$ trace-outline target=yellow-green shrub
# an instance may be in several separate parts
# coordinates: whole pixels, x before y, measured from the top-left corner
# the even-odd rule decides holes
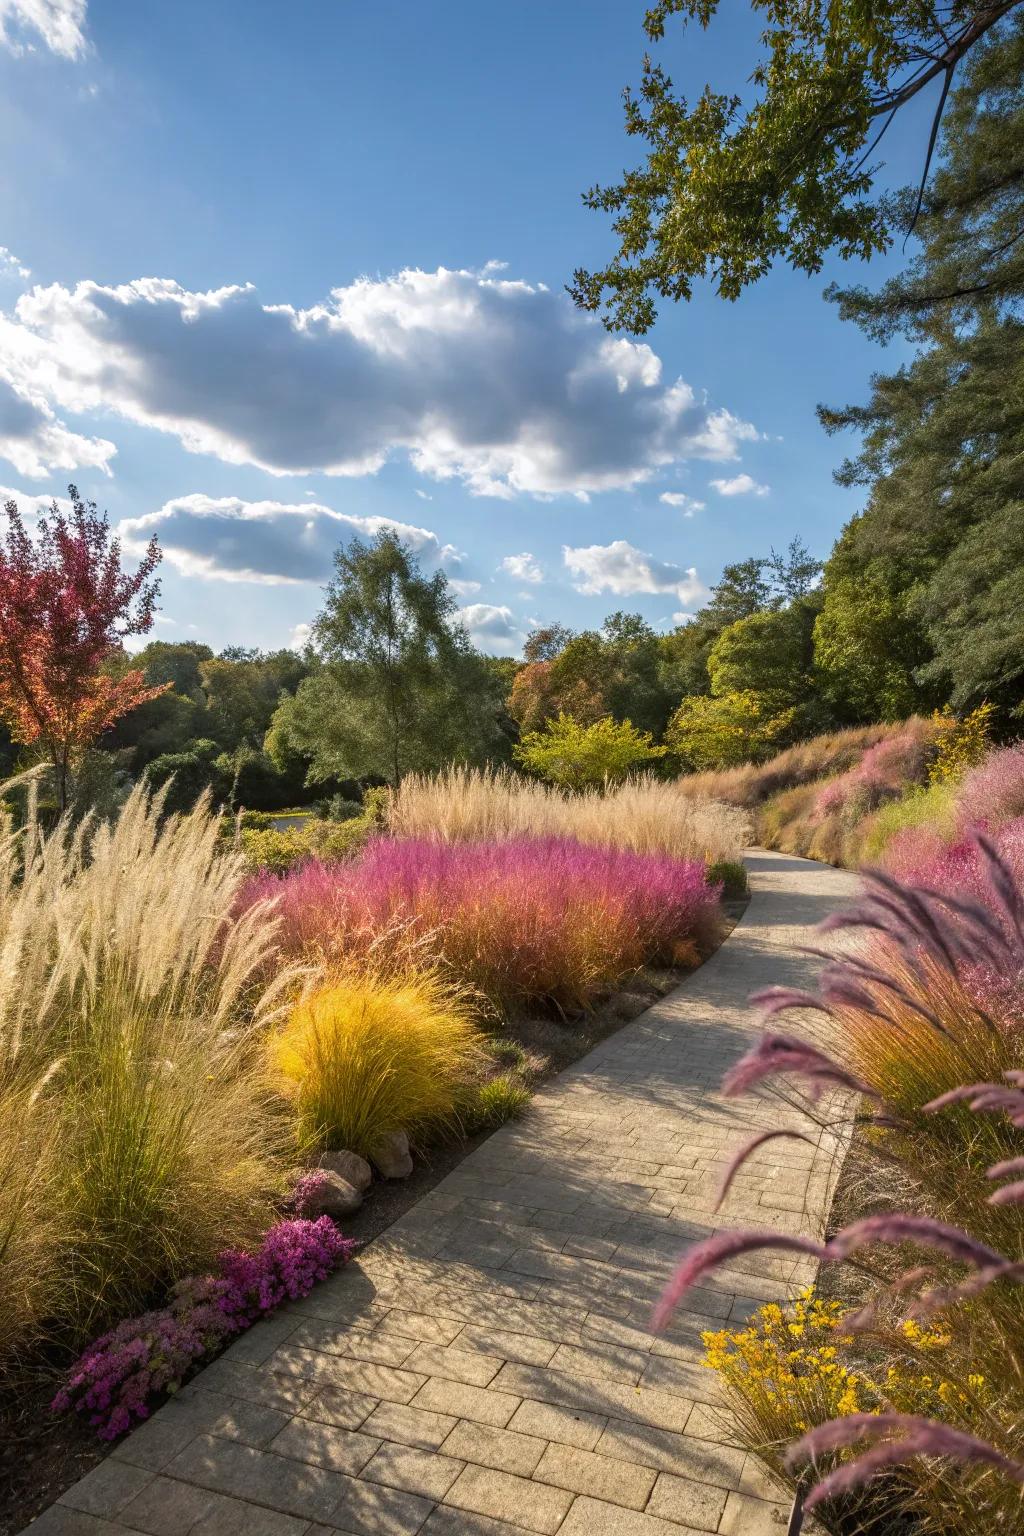
[[[961,719],[955,716],[948,705],[941,711],[935,711],[933,716],[935,755],[929,771],[930,783],[942,783],[959,780],[968,769],[981,762],[991,747],[991,726],[995,708],[991,703],[985,702]]]
[[[935,781],[923,788],[914,788],[898,799],[890,802],[865,819],[857,831],[857,854],[859,862],[874,863],[880,859],[888,846],[898,834],[912,828],[928,826],[938,834],[952,836],[957,794],[956,780],[947,778]]]
[[[759,1309],[745,1329],[708,1331],[701,1336],[706,1349],[704,1364],[718,1373],[727,1388],[743,1446],[757,1453],[781,1476],[785,1448],[806,1429],[835,1417],[869,1409],[874,1403],[862,1380],[840,1357],[840,1346],[852,1344],[852,1337],[841,1330],[842,1305],[816,1299],[810,1288],[786,1308],[773,1303]]]
[[[354,855],[362,848],[373,829],[373,824],[362,816],[342,822],[325,821],[309,818],[303,825],[279,829],[251,829],[243,827],[240,832],[241,845],[249,869],[267,869],[280,874],[313,857],[328,861],[343,859]]]
[[[981,1360],[972,1351],[986,1352],[985,1333],[976,1329],[965,1340],[943,1318],[924,1325],[907,1316],[882,1316],[856,1335],[846,1331],[844,1304],[819,1298],[810,1287],[789,1305],[768,1304],[757,1311],[745,1329],[704,1332],[705,1363],[724,1383],[739,1443],[762,1459],[783,1486],[793,1482],[783,1460],[788,1446],[813,1427],[851,1414],[884,1412],[917,1415],[981,1437],[1006,1436],[1012,1456],[1019,1435],[1012,1410],[1019,1396],[1011,1365],[999,1373],[996,1346]],[[1010,1529],[1004,1518],[1017,1499],[1014,1490],[992,1482],[986,1472],[949,1461],[940,1470],[934,1461],[912,1459],[842,1500],[833,1512],[827,1504],[821,1511],[827,1530],[878,1532],[904,1529],[906,1514],[913,1512],[912,1530],[926,1536],[977,1536],[984,1531]],[[810,1480],[818,1481],[839,1461],[851,1459],[856,1451],[842,1450],[819,1457]]]
[[[399,1130],[418,1136],[458,1122],[459,1105],[468,1084],[482,1069],[483,1041],[469,998],[430,973],[378,976],[353,973],[338,976],[299,1002],[271,1043],[272,1058],[292,1098],[301,1132],[327,1144],[370,1156],[385,1136]]]

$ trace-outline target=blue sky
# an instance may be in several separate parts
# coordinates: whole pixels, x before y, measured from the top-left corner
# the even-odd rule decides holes
[[[397,520],[429,565],[446,568],[480,645],[513,654],[534,621],[595,625],[616,607],[639,611],[662,629],[695,608],[726,562],[802,537],[822,556],[860,499],[831,482],[844,445],[819,429],[813,407],[863,398],[871,371],[896,360],[839,320],[820,294],[839,266],[812,279],[780,269],[731,305],[704,288],[634,343],[579,317],[562,291],[576,265],[600,266],[613,249],[606,220],[581,208],[580,191],[634,163],[639,148],[624,136],[619,95],[644,56],[643,0],[522,0],[515,6],[340,0],[175,0],[0,0],[0,127],[5,145],[0,224],[0,483],[30,507],[74,482],[107,509],[129,544],[156,530],[164,549],[161,637],[274,646],[288,644],[316,612],[338,539]],[[747,5],[728,0],[709,35],[672,33],[661,52],[678,86],[742,89],[756,56],[756,26]],[[918,168],[927,101],[886,140],[887,182],[911,180]],[[866,271],[874,282],[899,262],[900,252]]]

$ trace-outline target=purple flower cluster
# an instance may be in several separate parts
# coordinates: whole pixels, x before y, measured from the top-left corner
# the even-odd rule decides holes
[[[296,1182],[289,1198],[288,1205],[298,1216],[306,1215],[308,1207],[317,1197],[329,1179],[327,1173],[322,1168],[313,1168],[306,1171]]]
[[[255,1255],[230,1250],[219,1256],[220,1275],[189,1279],[176,1287],[167,1306],[123,1322],[96,1341],[80,1358],[51,1404],[55,1412],[75,1411],[85,1416],[103,1440],[111,1440],[148,1416],[153,1398],[176,1389],[192,1366],[288,1299],[298,1299],[352,1255],[356,1243],[344,1238],[326,1215],[317,1221],[283,1220],[269,1230]]]

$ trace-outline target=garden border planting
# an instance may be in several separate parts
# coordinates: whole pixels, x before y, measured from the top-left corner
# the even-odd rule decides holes
[[[347,1269],[249,1332],[33,1524],[34,1536],[106,1536],[191,1530],[198,1522],[300,1536],[318,1530],[427,1532],[526,1530],[567,1536],[606,1525],[650,1536],[700,1529],[751,1536],[785,1505],[751,1457],[730,1447],[713,1376],[699,1366],[701,1331],[806,1284],[812,1268],[803,1258],[754,1257],[718,1272],[660,1338],[647,1331],[651,1306],[688,1239],[753,1220],[792,1233],[820,1234],[842,1148],[842,1141],[807,1124],[815,1145],[774,1141],[746,1166],[721,1217],[712,1213],[720,1172],[737,1148],[778,1112],[763,1101],[729,1103],[716,1090],[722,1070],[746,1051],[758,1030],[746,997],[756,985],[807,981],[814,962],[798,951],[810,928],[854,889],[852,876],[781,855],[751,854],[753,902],[729,941],[688,981],[545,1088],[526,1118],[495,1133]]]

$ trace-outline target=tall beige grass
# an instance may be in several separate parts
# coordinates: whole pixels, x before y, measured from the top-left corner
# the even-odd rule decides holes
[[[276,922],[267,905],[255,905],[236,920],[232,914],[245,871],[243,858],[218,840],[218,821],[203,804],[187,816],[162,816],[162,802],[138,788],[113,823],[40,833],[30,807],[26,828],[0,835],[0,1313],[21,1318],[0,1346],[12,1350],[45,1323],[75,1338],[150,1300],[163,1286],[208,1263],[222,1247],[254,1240],[272,1218],[274,1197],[291,1151],[289,1120],[266,1075],[262,1036],[295,972],[279,972],[269,986]],[[60,1294],[30,1278],[41,1267],[60,1275]],[[33,1303],[22,1307],[17,1300],[29,1279]]]
[[[684,794],[675,782],[633,777],[605,791],[570,794],[503,769],[493,771],[453,767],[434,775],[409,775],[391,795],[387,811],[387,828],[395,837],[412,837],[446,842],[502,840],[523,836],[573,838],[586,844],[719,862],[738,859],[749,833],[747,814],[737,807]]]
[[[867,749],[888,738],[902,735],[911,724],[925,725],[917,716],[909,721],[853,727],[810,738],[791,747],[762,763],[749,763],[730,768],[691,774],[676,781],[680,790],[696,798],[721,800],[731,805],[753,808],[777,793],[844,772],[857,764]]]

